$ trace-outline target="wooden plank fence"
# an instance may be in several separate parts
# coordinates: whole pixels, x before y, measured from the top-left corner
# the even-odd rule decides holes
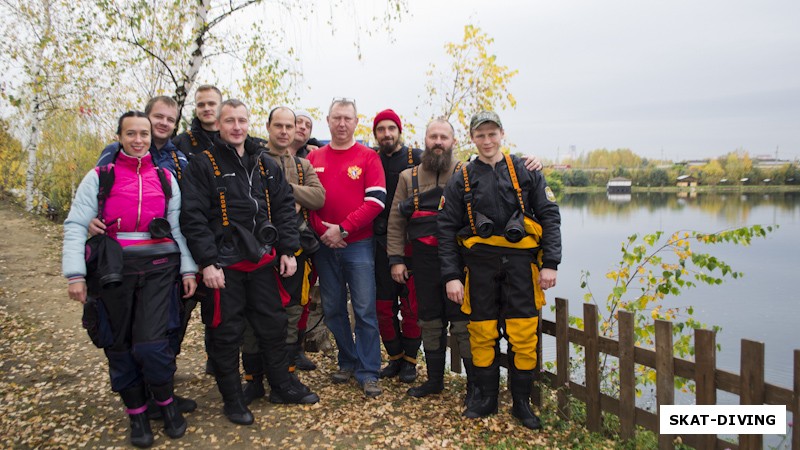
[[[767,404],[784,406],[792,415],[794,425],[788,438],[792,450],[800,450],[800,364],[800,349],[793,351],[793,388],[787,388],[764,382],[764,343],[742,339],[740,375],[716,368],[716,336],[712,330],[694,330],[695,362],[673,356],[672,322],[657,320],[655,326],[655,350],[634,346],[634,314],[624,311],[619,311],[619,341],[599,336],[596,304],[583,304],[584,330],[568,327],[568,300],[556,297],[555,321],[541,320],[539,330],[539,354],[541,355],[542,333],[556,338],[556,372],[535,370],[548,385],[558,389],[557,396],[559,415],[567,421],[570,417],[568,395],[586,403],[586,426],[590,431],[599,432],[602,427],[602,411],[619,417],[621,438],[632,439],[637,425],[659,434],[658,415],[635,406],[635,364],[639,364],[656,370],[656,405],[674,404],[675,389],[674,380],[676,376],[695,381],[696,388],[696,403],[702,405],[716,405],[718,390],[739,396],[741,404],[756,405]],[[740,435],[738,444],[723,440],[714,435],[682,435],[681,439],[683,443],[699,449],[759,450],[763,448],[763,435]],[[601,354],[617,357],[619,361],[620,393],[618,399],[600,392],[600,363]],[[585,384],[576,383],[569,378],[570,344],[583,345],[585,352]],[[457,342],[451,337],[451,368],[458,373],[461,369]],[[659,449],[673,449],[675,436],[658,434]],[[541,407],[541,392],[535,388],[532,397],[533,403]],[[507,355],[501,355],[500,364],[507,368]]]

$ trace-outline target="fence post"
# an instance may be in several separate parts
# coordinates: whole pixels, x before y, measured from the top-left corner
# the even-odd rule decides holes
[[[632,313],[625,311],[618,311],[619,353],[619,376],[620,392],[619,396],[620,404],[619,414],[620,426],[620,435],[622,439],[629,440],[634,437],[635,429],[635,394],[636,384],[634,368],[635,357],[634,334],[634,317]]]
[[[794,350],[794,363],[793,404],[792,413],[793,417],[792,444],[792,450],[800,450],[800,350]]]
[[[586,393],[587,427],[590,431],[597,432],[601,431],[601,411],[599,349],[598,322],[597,308],[595,304],[584,303],[584,309],[585,366]]]
[[[695,341],[695,370],[696,392],[696,403],[699,405],[716,405],[716,385],[715,381],[716,359],[716,349],[715,332],[711,330],[700,329],[696,329],[694,337]],[[716,445],[717,436],[713,434],[700,436],[701,448],[715,449]]]
[[[664,320],[655,320],[655,327],[656,355],[656,379],[657,401],[659,408],[659,414],[661,405],[674,405],[674,371],[673,348],[672,323]],[[674,449],[673,439],[672,435],[661,434],[659,428],[658,446],[659,450]]]
[[[764,404],[765,397],[764,374],[764,353],[765,355],[764,343],[742,339],[741,344],[741,353],[740,404],[745,405],[760,405]],[[739,435],[740,450],[761,450],[763,447],[763,435]]]
[[[569,319],[568,300],[561,298],[556,298],[556,384],[558,404],[558,413],[561,418],[569,421],[570,413],[566,391],[569,387],[569,369],[570,363],[568,329],[569,331]]]

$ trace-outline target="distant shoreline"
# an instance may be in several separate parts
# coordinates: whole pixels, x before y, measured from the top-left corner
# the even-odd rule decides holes
[[[650,192],[663,193],[693,192],[702,193],[771,193],[800,192],[800,185],[778,185],[772,186],[756,185],[752,186],[742,185],[720,186],[715,186],[679,187],[675,186],[653,187],[632,186],[632,193]],[[581,187],[563,186],[563,194],[588,193],[606,193],[606,187],[602,186],[593,186]]]

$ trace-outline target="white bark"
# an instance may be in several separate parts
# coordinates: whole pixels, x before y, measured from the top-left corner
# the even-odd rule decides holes
[[[26,173],[26,185],[25,189],[26,199],[26,208],[29,212],[33,210],[35,195],[34,184],[37,165],[37,152],[41,137],[41,130],[45,117],[45,110],[41,93],[44,88],[40,83],[44,80],[43,63],[46,40],[52,36],[51,5],[50,0],[44,0],[42,4],[44,17],[43,19],[44,29],[35,47],[35,54],[32,59],[30,69],[31,109],[29,114],[30,126],[30,136],[26,145],[26,150],[28,157],[28,165]]]

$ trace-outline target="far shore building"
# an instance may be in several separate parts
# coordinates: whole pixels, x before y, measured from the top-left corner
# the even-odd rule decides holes
[[[676,186],[681,187],[695,187],[699,185],[699,180],[693,176],[689,175],[682,175],[677,178]]]
[[[631,180],[623,177],[616,177],[609,180],[607,184],[607,194],[630,194],[632,184]]]

